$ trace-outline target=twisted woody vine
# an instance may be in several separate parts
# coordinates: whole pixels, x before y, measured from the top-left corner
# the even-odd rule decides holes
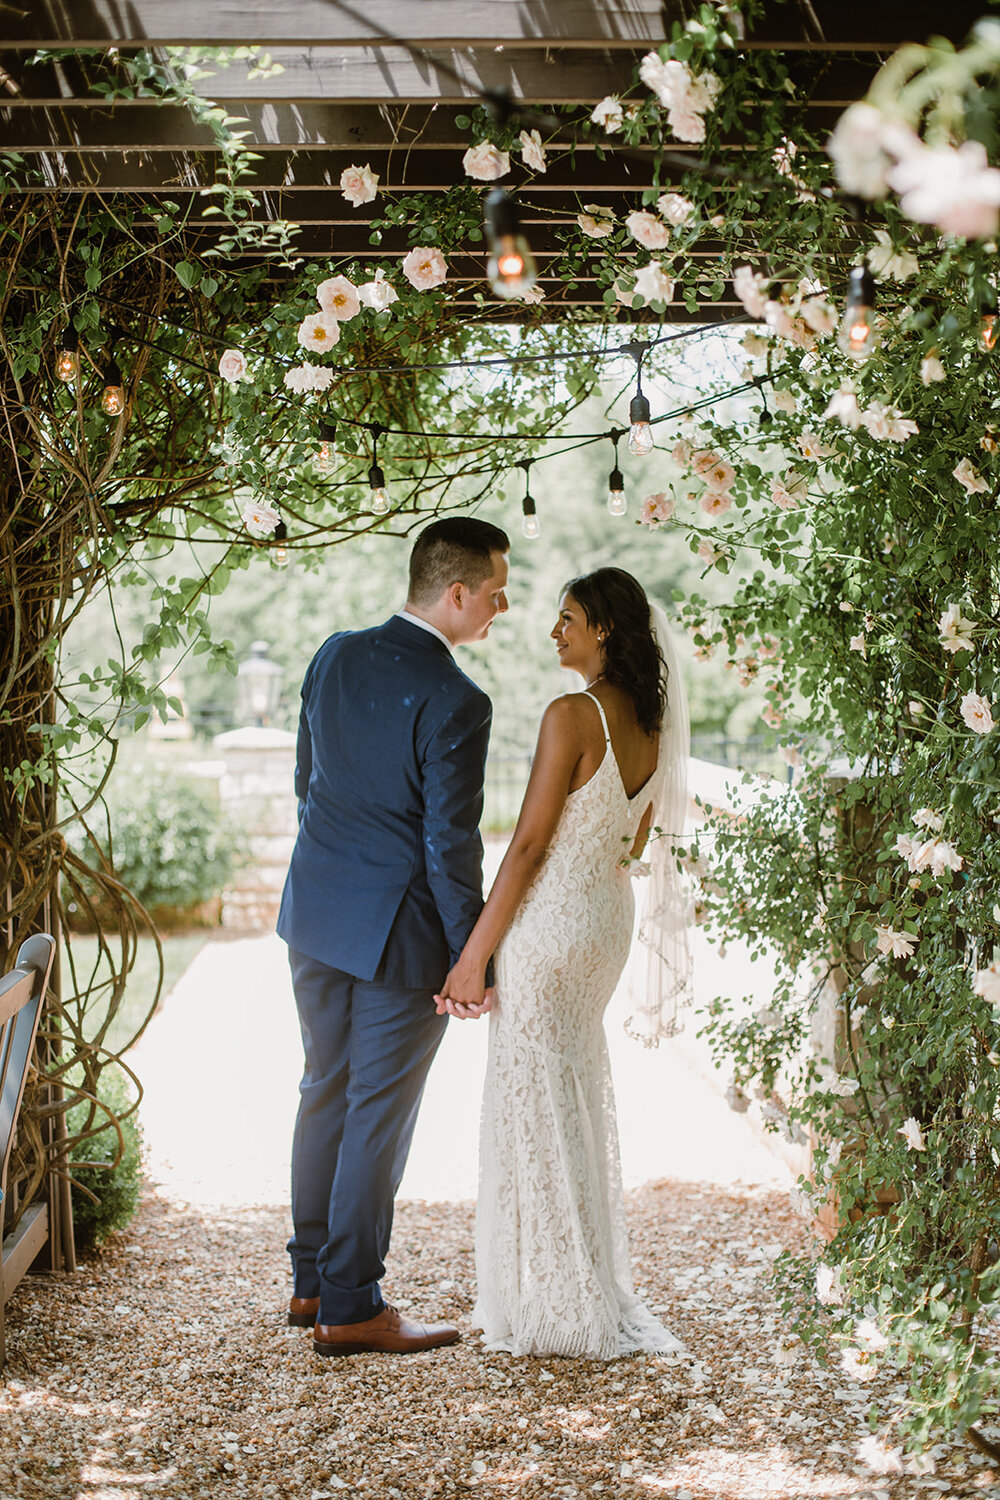
[[[860,1383],[895,1370],[908,1393],[873,1409],[865,1457],[877,1473],[923,1472],[936,1434],[963,1432],[990,1452],[998,1372],[991,1322],[1000,1289],[1000,829],[998,613],[1000,394],[996,362],[1000,23],[983,21],[966,47],[904,48],[826,138],[809,125],[807,94],[778,55],[746,50],[710,6],[642,64],[630,93],[544,121],[472,110],[454,187],[432,197],[387,195],[361,160],[340,183],[348,202],[379,206],[373,232],[406,225],[411,249],[377,273],[360,258],[313,272],[296,265],[294,226],[255,223],[242,142],[210,107],[212,55],[90,59],[105,93],[181,98],[227,142],[227,169],[210,199],[234,227],[215,255],[195,252],[192,211],[164,202],[149,255],[140,203],[94,198],[77,214],[55,197],[9,199],[2,235],[2,690],[4,881],[15,940],[69,901],[102,903],[101,941],[114,975],[95,984],[69,962],[47,1022],[67,1097],[97,1100],[107,1029],[146,919],[101,854],[101,803],[123,710],[166,707],[146,668],[168,650],[228,655],[211,636],[208,603],[232,574],[470,506],[515,462],[544,457],[546,441],[599,380],[602,358],[621,347],[621,325],[577,313],[554,323],[550,307],[594,255],[610,312],[720,299],[730,280],[745,311],[743,404],[704,403],[688,420],[651,423],[685,480],[646,496],[640,515],[650,546],[683,545],[732,585],[724,607],[694,593],[674,601],[701,658],[720,654],[742,682],[765,685],[765,717],[794,773],[731,814],[712,808],[684,856],[711,939],[779,957],[778,985],[766,1009],[749,1016],[743,997],[720,997],[693,1024],[707,1028],[738,1107],[756,1094],[777,1129],[815,1145],[808,1193],[835,1229],[820,1255],[779,1265],[781,1293],[799,1332]],[[514,169],[539,175],[582,134],[608,154],[655,147],[661,181],[622,214],[581,202],[545,296],[526,269],[460,313],[450,306],[449,254],[483,241],[483,194]],[[63,679],[58,648],[68,622],[94,592],[141,573],[143,558],[196,536],[211,564],[162,592],[159,621],[142,642],[81,684]],[[276,300],[259,270],[232,270],[226,252],[259,241],[294,272]],[[821,993],[838,994],[837,1039],[824,1055],[807,1045]],[[29,1132],[18,1168],[28,1191],[40,1181],[39,1142]],[[94,834],[86,864],[65,841],[70,820]],[[23,161],[0,159],[8,187],[28,180]],[[736,133],[747,144],[736,167],[721,145]],[[655,321],[644,354],[647,374],[658,361]]]

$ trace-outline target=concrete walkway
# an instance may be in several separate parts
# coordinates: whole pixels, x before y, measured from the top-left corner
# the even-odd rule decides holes
[[[141,1110],[149,1171],[171,1198],[196,1205],[288,1203],[289,1151],[301,1065],[301,1047],[284,946],[274,935],[207,942],[167,999],[131,1058],[146,1091]],[[613,999],[606,1023],[618,1102],[625,1186],[666,1178],[723,1184],[791,1185],[790,1172],[761,1142],[744,1116],[735,1115],[698,1073],[708,1066],[704,1049],[692,1040],[699,1021],[689,1015],[687,1035],[649,1050],[624,1035],[624,996]],[[460,1200],[475,1197],[479,1108],[487,1045],[487,1022],[451,1022],[430,1077],[400,1197],[430,1200]],[[696,942],[696,989],[703,1001],[724,990],[741,994],[756,987],[764,1004],[770,975],[731,950],[724,964],[705,942]]]

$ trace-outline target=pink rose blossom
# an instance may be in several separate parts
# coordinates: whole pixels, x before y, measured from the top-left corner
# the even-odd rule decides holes
[[[603,238],[613,234],[615,217],[612,210],[601,205],[595,204],[584,205],[584,211],[577,216],[577,222],[585,234],[592,238]]]
[[[240,382],[245,376],[247,369],[247,360],[241,351],[234,349],[226,349],[219,360],[219,374],[227,383],[234,384]]]
[[[664,491],[646,496],[640,508],[639,519],[640,523],[650,527],[654,527],[670,518],[674,513],[676,501]]]
[[[997,233],[1000,216],[1000,171],[988,165],[985,147],[979,141],[967,140],[960,147],[944,146],[931,148],[921,143],[889,172],[889,183],[900,195],[900,206],[906,215],[917,222],[934,224],[943,234],[972,239],[989,237]]]
[[[437,247],[416,247],[407,254],[402,263],[403,274],[414,288],[421,291],[430,290],[442,284],[447,278],[447,267],[444,257]]]
[[[635,277],[632,295],[638,295],[647,303],[661,302],[666,304],[672,300],[675,283],[662,264],[654,261],[640,270]]]
[[[328,389],[334,378],[334,371],[327,367],[308,364],[304,364],[292,368],[285,372],[284,379],[285,386],[294,392],[301,394],[313,391],[323,391]]]
[[[695,213],[695,205],[691,200],[676,192],[669,192],[662,195],[657,202],[657,208],[660,214],[667,223],[675,227],[679,227],[688,221]]]
[[[807,499],[807,483],[804,477],[793,471],[789,471],[783,478],[773,477],[771,485],[771,497],[774,504],[785,510],[798,509]]]
[[[723,461],[718,453],[710,449],[700,449],[692,452],[690,456],[690,462],[693,472],[702,478]]]
[[[466,175],[480,181],[493,181],[506,174],[510,168],[509,154],[500,150],[491,142],[485,141],[465,151],[462,163]]]
[[[633,211],[625,219],[626,227],[634,239],[648,249],[655,250],[665,248],[670,240],[670,228],[650,212]]]
[[[692,444],[686,439],[680,439],[671,452],[671,457],[675,463],[682,467],[687,467],[691,462],[693,451]]]
[[[812,297],[801,304],[800,313],[802,318],[811,330],[818,334],[827,335],[835,331],[839,321],[838,311],[833,305],[819,298]]]
[[[712,517],[721,515],[728,511],[732,504],[732,496],[727,492],[708,489],[704,495],[700,503],[702,510],[708,515]]]
[[[878,953],[896,958],[908,958],[912,956],[918,939],[913,934],[897,931],[886,925],[877,925],[876,929]]]
[[[727,492],[732,486],[736,477],[736,472],[732,465],[721,459],[708,469],[703,471],[701,475],[710,491]]]
[[[340,178],[340,185],[343,196],[355,207],[373,201],[377,194],[379,176],[373,172],[367,163],[364,167],[353,165],[343,171]]]
[[[982,695],[969,690],[961,700],[960,711],[963,719],[967,726],[976,733],[982,735],[990,733],[995,727],[991,711],[992,703]]]
[[[322,281],[316,289],[316,298],[322,311],[342,322],[353,318],[360,310],[360,302],[357,288],[346,277],[338,276]]]
[[[263,539],[272,534],[281,518],[278,510],[263,502],[251,502],[244,506],[242,513],[242,520],[249,534],[258,539]]]
[[[319,353],[326,352],[338,342],[340,335],[340,326],[337,319],[323,312],[319,312],[306,317],[299,326],[297,336],[300,344]]]
[[[724,549],[717,549],[708,538],[704,538],[698,543],[697,554],[700,559],[712,567],[726,556]]]
[[[995,1006],[1000,1006],[1000,960],[994,960],[988,967],[978,971],[973,975],[972,987],[974,992],[989,1003]]]
[[[754,273],[750,266],[740,266],[733,272],[733,286],[737,297],[751,317],[760,319],[764,317],[766,305],[765,278]]]
[[[953,476],[966,490],[970,494],[988,491],[989,486],[968,458],[961,460],[952,472]]]

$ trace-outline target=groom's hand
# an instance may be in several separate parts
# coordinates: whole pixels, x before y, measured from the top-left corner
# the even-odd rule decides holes
[[[495,1002],[495,989],[486,987],[482,973],[464,970],[459,962],[449,973],[439,993],[434,996],[437,1013],[450,1015],[458,1019],[476,1019],[490,1010]]]

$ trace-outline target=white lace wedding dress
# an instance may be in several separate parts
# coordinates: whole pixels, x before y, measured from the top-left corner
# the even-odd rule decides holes
[[[490,1016],[489,1055],[482,1114],[476,1233],[478,1297],[473,1317],[487,1347],[514,1353],[610,1358],[638,1351],[675,1354],[684,1349],[633,1293],[623,1202],[615,1104],[602,1016],[621,976],[631,945],[634,914],[633,881],[619,863],[628,851],[650,797],[646,786],[630,800],[623,787],[601,703],[589,693],[600,714],[606,739],[604,760],[592,778],[569,796],[545,860],[501,943],[496,962],[498,1005]]]

